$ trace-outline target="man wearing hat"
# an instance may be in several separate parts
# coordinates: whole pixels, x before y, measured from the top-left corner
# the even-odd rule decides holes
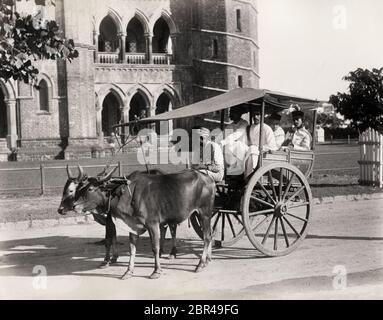
[[[312,139],[311,135],[307,129],[303,126],[303,122],[304,114],[301,110],[294,110],[292,114],[294,125],[293,131],[286,134],[286,139],[283,145],[286,146],[291,146],[294,150],[307,151],[311,150],[311,143]]]
[[[200,171],[206,174],[212,178],[215,182],[219,182],[223,180],[224,176],[224,162],[222,150],[218,143],[211,141],[210,136],[210,130],[202,126],[197,126],[193,128],[193,134],[196,134],[197,141],[193,140],[194,144],[193,146],[192,161],[192,168]]]
[[[285,133],[281,126],[280,125],[281,115],[277,113],[273,113],[268,117],[270,127],[273,129],[276,145],[278,150],[280,149],[283,144],[285,140]]]
[[[246,120],[242,119],[242,114],[247,111],[246,106],[241,105],[230,108],[230,118],[233,122],[226,126],[224,131],[225,135],[225,139],[221,140],[220,143],[224,150],[224,157],[226,169],[228,175],[240,175],[244,173],[244,168],[245,158],[248,148],[247,144],[246,129],[249,124]]]

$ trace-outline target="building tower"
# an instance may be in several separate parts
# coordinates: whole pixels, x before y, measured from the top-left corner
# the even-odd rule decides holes
[[[201,100],[225,91],[239,87],[249,87],[258,88],[259,84],[258,63],[258,54],[257,15],[257,0],[193,0],[192,17],[192,30],[193,62],[195,73],[194,91],[196,100]]]

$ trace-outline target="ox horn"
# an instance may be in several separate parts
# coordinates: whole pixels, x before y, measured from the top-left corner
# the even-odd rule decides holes
[[[75,178],[69,167],[69,166],[68,164],[66,168],[67,172],[68,178],[74,180]]]
[[[104,182],[110,179],[113,174],[117,169],[118,168],[117,166],[114,168],[107,174],[103,177],[98,178],[99,183],[100,182]]]
[[[80,181],[80,179],[81,181],[84,175],[84,172],[82,167],[78,164],[78,168],[79,174],[77,179]]]

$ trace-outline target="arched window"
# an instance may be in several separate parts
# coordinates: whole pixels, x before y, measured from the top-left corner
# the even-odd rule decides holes
[[[218,56],[218,41],[217,39],[213,39],[212,46],[212,56],[213,58],[217,58]]]
[[[241,31],[241,11],[242,10],[238,9],[236,11],[236,25],[237,31]]]
[[[166,21],[162,18],[161,18],[159,19],[158,19],[154,26],[153,33],[153,38],[152,43],[153,49],[153,53],[169,53],[170,37],[170,30]]]
[[[98,50],[101,52],[115,52],[118,50],[119,46],[119,42],[117,34],[118,33],[117,28],[117,27],[114,21],[110,16],[106,16],[102,21],[100,25],[100,31],[99,29],[100,34],[99,37]]]
[[[238,87],[242,88],[243,86],[243,77],[244,76],[240,75],[238,77]]]
[[[126,46],[126,52],[131,53],[144,53],[145,51],[145,42],[144,29],[141,22],[135,17],[129,22],[129,23],[127,27]]]
[[[38,92],[39,96],[39,107],[40,111],[50,112],[49,111],[49,88],[47,83],[45,80],[41,80],[39,83],[39,88]]]

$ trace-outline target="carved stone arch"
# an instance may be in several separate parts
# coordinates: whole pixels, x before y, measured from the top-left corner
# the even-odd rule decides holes
[[[154,98],[155,103],[156,103],[159,97],[164,93],[166,93],[169,97],[171,100],[173,105],[173,109],[176,109],[180,107],[181,105],[180,95],[179,94],[175,88],[168,84],[163,84],[155,91],[154,95],[155,99]]]
[[[138,92],[140,92],[141,93],[148,104],[148,107],[151,109],[153,106],[153,96],[151,92],[142,84],[139,83],[139,84],[128,90],[127,95],[127,103],[130,104],[132,97]]]
[[[126,96],[124,92],[120,87],[115,84],[109,84],[100,88],[99,93],[95,93],[98,101],[96,105],[96,129],[97,135],[101,138],[105,136],[111,136],[114,131],[113,126],[120,123],[124,120],[123,114],[125,106]]]
[[[96,95],[98,96],[98,100],[101,107],[104,100],[107,95],[111,92],[114,94],[119,101],[122,108],[125,105],[126,95],[124,91],[118,86],[117,85],[112,83],[113,84],[107,84],[100,88],[100,89]]]
[[[39,73],[37,77],[37,82],[38,84],[41,80],[45,80],[47,82],[48,86],[52,92],[52,96],[55,91],[56,93],[55,86],[55,85],[50,76],[45,73]]]
[[[0,79],[0,91],[1,89],[4,96],[4,100],[6,101],[11,100],[16,100],[16,92],[14,88],[14,87],[10,81],[4,82],[4,81]]]
[[[96,17],[95,16],[95,20],[93,24],[94,26],[94,31],[98,33],[100,28],[101,23],[105,17],[109,16],[114,22],[116,26],[117,30],[118,33],[122,33],[126,32],[123,29],[122,18],[118,13],[118,12],[111,8],[106,8],[108,9],[101,14]]]
[[[167,10],[163,9],[159,9],[153,14],[150,20],[150,30],[152,34],[153,32],[154,26],[158,19],[163,18],[169,27],[170,35],[173,35],[178,33],[178,30],[171,15]]]
[[[133,18],[137,18],[140,22],[143,28],[145,34],[149,34],[150,32],[149,24],[149,20],[145,13],[138,9],[124,17],[124,24],[125,30],[124,28],[125,32],[128,26],[128,25]]]
[[[17,141],[18,137],[17,132],[17,128],[16,107],[17,109],[16,92],[14,86],[10,81],[4,82],[0,79],[0,89],[3,97],[1,102],[0,110],[2,118],[0,122],[1,130],[1,139],[6,138],[7,144],[8,149],[11,150],[17,147]]]

